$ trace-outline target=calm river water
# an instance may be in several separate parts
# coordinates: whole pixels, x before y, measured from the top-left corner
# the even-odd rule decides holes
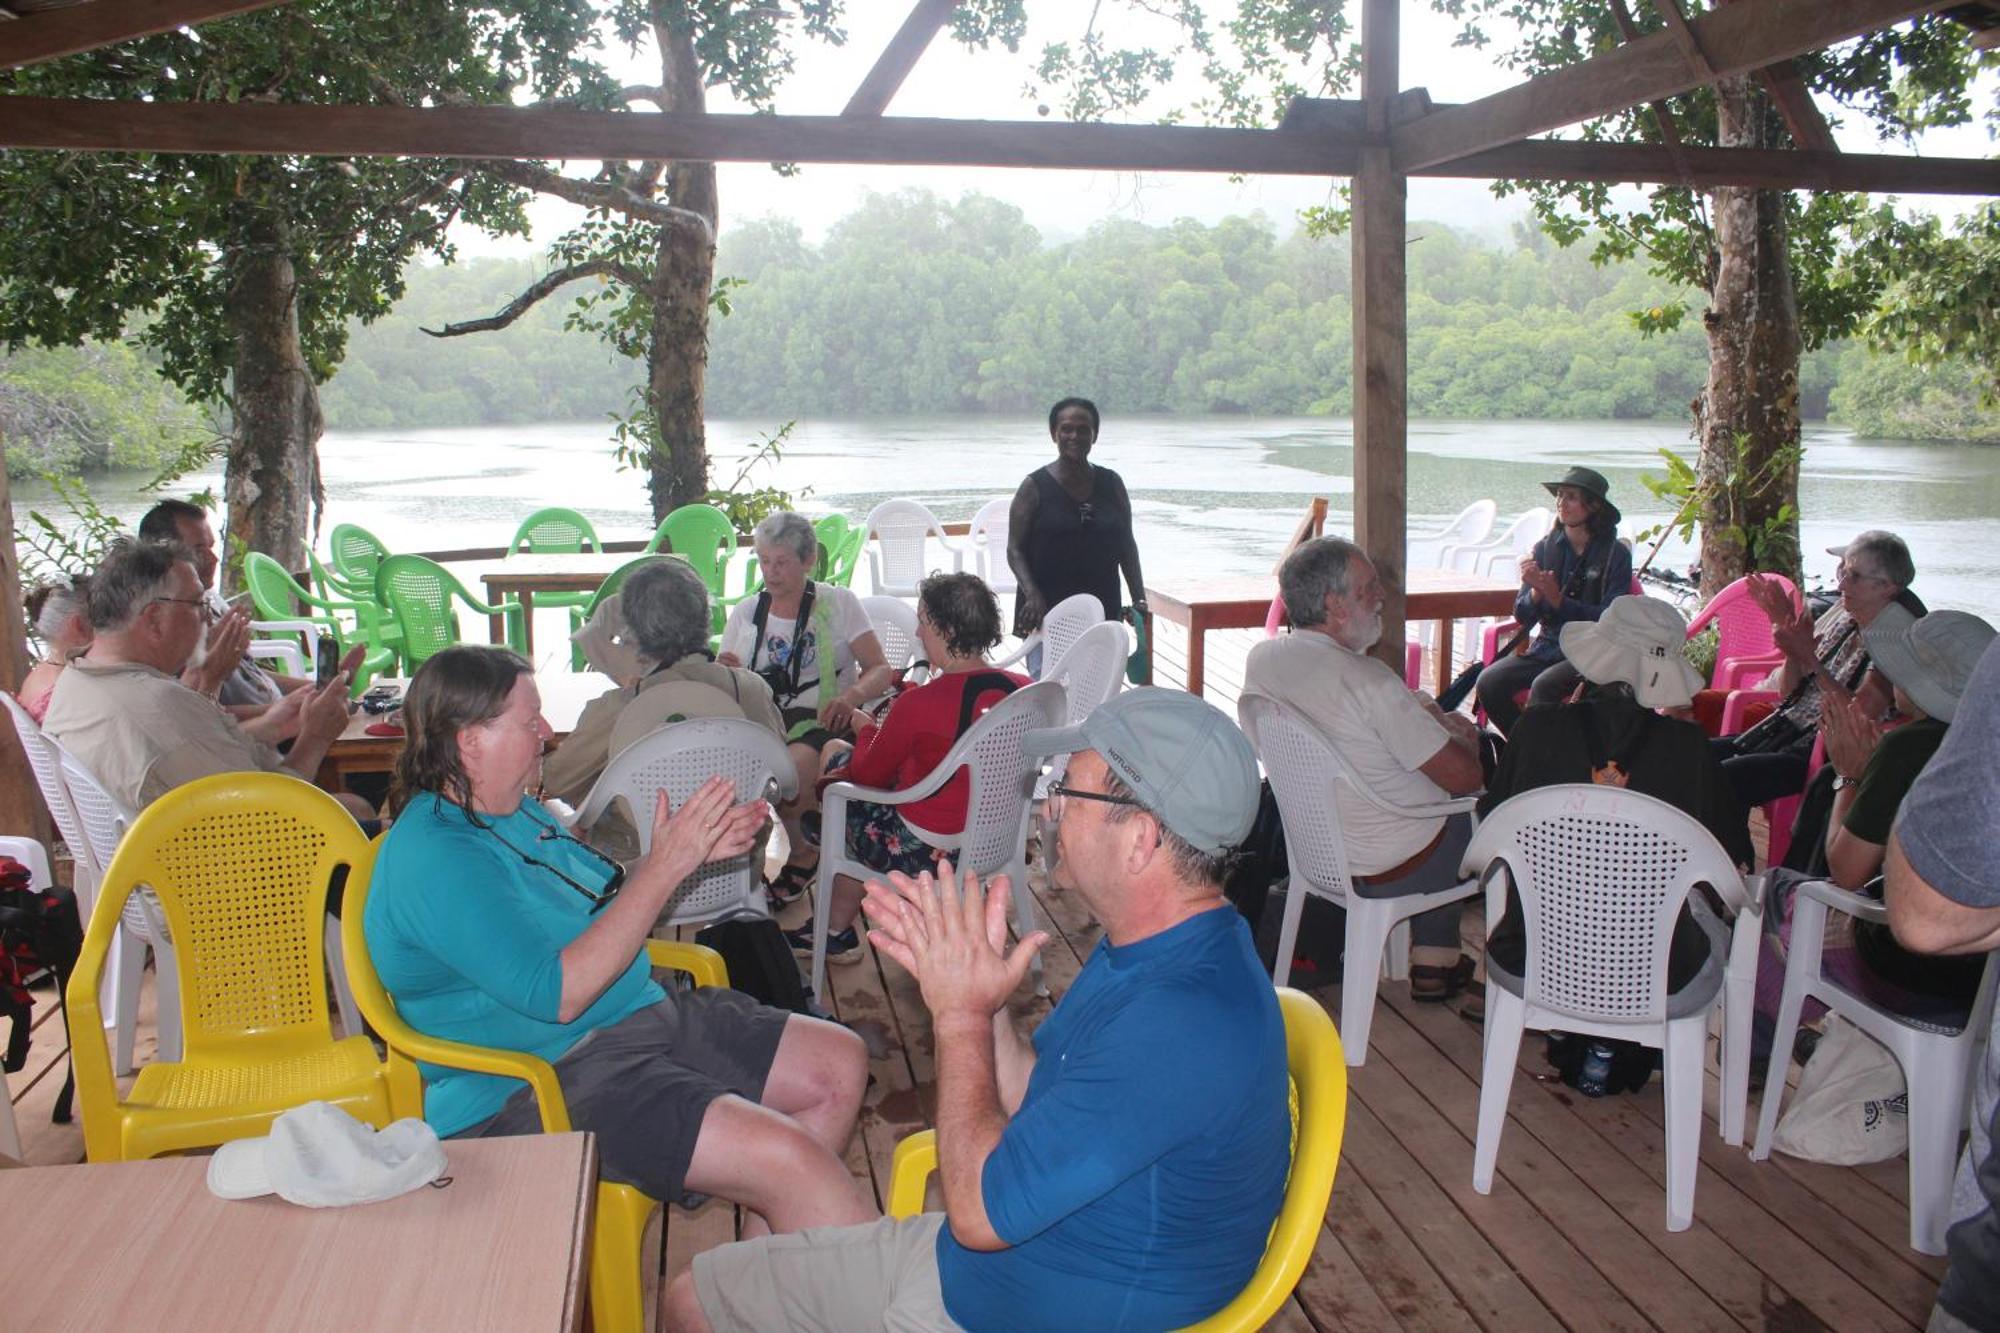
[[[519,518],[538,505],[563,505],[586,513],[604,537],[642,536],[651,530],[642,478],[616,470],[602,424],[569,423],[538,426],[328,434],[322,446],[329,501],[326,522],[356,521],[399,550],[505,544]],[[1112,418],[1106,421],[1094,458],[1122,474],[1133,497],[1148,578],[1267,572],[1310,496],[1331,497],[1334,530],[1351,531],[1353,440],[1347,421],[1321,418]],[[2000,624],[2000,581],[1992,573],[2000,532],[2000,448],[1857,439],[1838,429],[1809,426],[1801,492],[1809,580],[1828,580],[1835,562],[1820,549],[1870,526],[1892,528],[1910,541],[1918,571],[1916,587],[1931,606],[1973,610]],[[799,422],[779,466],[759,468],[748,484],[811,490],[801,508],[860,515],[892,495],[920,497],[946,519],[967,518],[986,499],[1010,494],[1024,474],[1053,456],[1044,420],[1024,416]],[[1409,478],[1412,532],[1436,526],[1479,497],[1497,501],[1503,521],[1547,499],[1537,482],[1583,462],[1607,474],[1631,535],[1660,521],[1667,508],[1640,485],[1641,474],[1661,472],[1658,449],[1692,453],[1684,426],[1652,423],[1418,421],[1411,425]],[[724,482],[768,423],[718,419],[709,424],[716,476]],[[113,511],[135,518],[148,502],[136,489],[144,479],[119,475],[96,487]],[[46,492],[26,483],[16,487],[16,509],[46,506]],[[1688,553],[1670,543],[1660,562],[1684,568]],[[220,465],[183,486],[220,485]]]

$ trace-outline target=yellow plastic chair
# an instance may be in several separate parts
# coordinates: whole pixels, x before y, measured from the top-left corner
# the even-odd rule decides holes
[[[417,1031],[401,1018],[372,963],[365,938],[364,921],[367,887],[357,892],[350,886],[344,901],[341,926],[347,972],[357,1003],[370,1026],[386,1045],[392,1082],[411,1089],[417,1107],[406,1114],[421,1114],[421,1079],[415,1060],[523,1081],[532,1087],[546,1134],[572,1131],[565,1099],[552,1065],[536,1056],[433,1037]],[[593,1327],[599,1333],[637,1333],[644,1328],[641,1252],[645,1227],[658,1202],[632,1186],[600,1181],[591,1245],[589,1291]],[[686,972],[697,986],[728,986],[727,968],[720,954],[702,945],[650,939],[647,945],[651,965]]]
[[[1292,1292],[1310,1257],[1327,1208],[1338,1163],[1346,1113],[1347,1075],[1339,1036],[1327,1012],[1306,994],[1282,987],[1276,991],[1285,1025],[1292,1100],[1293,1140],[1292,1162],[1281,1210],[1272,1227],[1263,1258],[1244,1289],[1218,1312],[1190,1328],[1189,1333],[1253,1333],[1269,1320]],[[928,1130],[901,1139],[894,1150],[888,1211],[892,1217],[911,1217],[923,1210],[927,1180],[937,1167],[936,1131]]]
[[[106,872],[66,997],[71,1016],[74,1069],[89,1161],[133,1160],[265,1134],[276,1115],[310,1100],[326,1100],[379,1127],[416,1110],[415,1095],[402,1095],[365,1035],[336,1039],[328,1004],[326,904],[331,877],[345,866],[347,894],[365,892],[374,852],[352,817],[324,791],[285,775],[242,773],[216,776],[179,787],[145,809],[127,831]],[[183,1056],[143,1067],[126,1095],[119,1095],[99,1010],[99,984],[125,905],[141,884],[153,889],[177,954]]]

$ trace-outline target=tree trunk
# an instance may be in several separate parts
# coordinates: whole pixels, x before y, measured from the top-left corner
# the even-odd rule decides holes
[[[709,304],[714,268],[714,228],[718,215],[715,165],[677,162],[666,172],[668,202],[707,218],[710,225],[707,236],[691,226],[661,227],[655,261],[648,363],[648,403],[659,432],[650,462],[650,493],[656,522],[677,506],[701,501],[709,489],[709,466],[705,437],[705,382]],[[656,24],[661,44],[666,111],[699,113],[706,107],[690,29]]]
[[[225,258],[229,279],[225,301],[234,348],[232,424],[225,481],[230,549],[264,551],[292,571],[303,568],[317,509],[324,503],[315,448],[324,427],[316,389],[301,347],[290,229],[283,216],[253,204],[236,246]],[[225,579],[234,588],[238,560],[224,559]]]
[[[1705,497],[1701,515],[1701,593],[1705,598],[1749,570],[1775,570],[1797,580],[1799,570],[1797,496],[1800,425],[1798,398],[1801,340],[1789,259],[1783,192],[1727,187],[1713,191],[1712,207],[1717,262],[1709,310],[1703,314],[1711,357],[1707,385],[1695,405],[1700,447],[1699,474]],[[1717,85],[1720,147],[1779,147],[1780,124],[1763,96],[1747,79],[1730,79]]]

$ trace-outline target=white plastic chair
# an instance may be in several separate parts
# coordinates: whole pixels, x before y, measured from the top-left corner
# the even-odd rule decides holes
[[[1095,709],[1115,696],[1125,683],[1124,671],[1131,644],[1129,632],[1122,622],[1100,622],[1089,627],[1062,656],[1055,670],[1045,670],[1042,679],[1062,684],[1065,690],[1066,706],[1065,725],[1078,725]],[[1034,796],[1038,800],[1046,796],[1046,787],[1066,769],[1067,756],[1056,756],[1048,772],[1037,779]]]
[[[1552,512],[1547,507],[1537,507],[1524,512],[1498,536],[1475,544],[1452,546],[1446,550],[1442,563],[1451,570],[1509,582],[1517,580],[1519,563],[1550,530],[1553,520]],[[1461,656],[1467,660],[1474,659],[1485,628],[1496,621],[1491,617],[1462,619],[1458,625]]]
[[[977,574],[995,594],[1015,591],[1018,585],[1007,556],[1012,496],[989,501],[978,510],[971,522],[969,541],[974,553]]]
[[[56,745],[9,692],[0,689],[0,701],[7,709],[60,838],[69,847],[73,862],[73,883],[81,922],[87,927],[101,880],[101,866],[91,855],[84,829],[63,779],[61,756]],[[123,931],[113,947],[100,994],[100,1006],[106,1026],[114,1029],[113,1050],[124,1054],[116,1070],[121,1074],[131,1072],[129,1060],[135,1035],[136,1009],[121,1022],[121,1012],[116,1001],[124,982],[128,955],[136,960],[133,966],[143,966],[144,942],[131,940]]]
[[[29,872],[31,891],[41,891],[54,886],[47,850],[40,842],[26,837],[0,836],[0,853],[21,863]],[[0,1154],[22,1162],[25,1157],[12,1102],[4,1077],[0,1077]]]
[[[1405,540],[1405,569],[1443,568],[1446,547],[1476,544],[1486,539],[1497,517],[1497,504],[1491,499],[1481,499],[1468,506],[1443,527],[1432,532],[1410,535]]]
[[[250,658],[279,662],[281,671],[298,678],[310,680],[314,678],[318,656],[318,643],[323,628],[314,622],[301,620],[282,620],[278,621],[252,621],[250,627],[253,633],[264,637],[253,638],[248,648]]]
[[[676,809],[711,777],[724,776],[734,785],[736,802],[796,796],[798,787],[796,770],[783,741],[761,725],[740,719],[702,718],[668,724],[628,746],[611,760],[578,810],[577,826],[587,830],[617,801],[623,801],[643,855],[650,851],[653,811],[658,792],[664,789]],[[704,922],[745,909],[762,913],[759,867],[755,851],[705,863],[684,880],[658,920],[658,927]]]
[[[1821,973],[1822,944],[1828,910],[1842,911],[1860,920],[1886,924],[1884,903],[1825,881],[1800,883],[1795,892],[1783,990],[1773,1042],[1773,1068],[1765,1083],[1752,1159],[1767,1159],[1785,1085],[1781,1053],[1792,1049],[1805,997],[1812,996],[1887,1047],[1901,1065],[1908,1093],[1910,1247],[1925,1254],[1943,1255],[1961,1129],[1966,1125],[1970,1076],[1981,1037],[1988,1032],[2000,973],[1989,957],[1967,1025],[1957,1030],[1901,1016],[1879,1008]],[[1724,1100],[1744,1101],[1747,1087],[1724,1082]]]
[[[893,670],[907,670],[920,650],[916,611],[910,604],[895,597],[878,595],[861,598],[862,605],[884,654],[888,666]]]
[[[122,1075],[133,1071],[138,1006],[146,949],[150,946],[155,956],[157,1056],[169,1062],[180,1058],[181,1040],[177,972],[171,942],[154,896],[142,888],[127,900],[115,946],[119,964],[114,995],[114,1070]],[[81,835],[70,845],[79,866],[87,863],[93,884],[101,884],[127,828],[137,816],[107,791],[82,763],[50,738]]]
[[[841,874],[863,881],[878,874],[850,856],[846,839],[848,801],[904,806],[934,795],[960,768],[968,769],[970,782],[965,828],[959,834],[940,834],[910,826],[927,846],[950,851],[957,870],[988,880],[999,873],[1009,876],[1014,900],[1016,933],[1023,938],[1035,928],[1034,903],[1027,879],[1026,842],[1037,763],[1022,753],[1022,738],[1029,729],[1062,725],[1065,714],[1064,686],[1045,680],[1014,691],[979,718],[925,778],[901,792],[870,789],[845,781],[828,784],[821,797],[823,834],[815,895],[811,984],[815,995],[824,996],[827,939],[834,877]],[[1047,994],[1038,958],[1034,968],[1036,994]]]
[[[1702,1114],[1703,1070],[1709,1012],[1733,988],[1723,985],[1733,951],[1719,939],[1725,929],[1693,887],[1707,882],[1730,908],[1741,910],[1748,899],[1742,877],[1711,833],[1691,816],[1653,797],[1609,785],[1563,784],[1533,790],[1504,801],[1480,824],[1462,864],[1486,884],[1489,933],[1504,913],[1510,881],[1519,899],[1525,925],[1525,965],[1521,978],[1510,977],[1488,958],[1485,1048],[1473,1182],[1478,1193],[1489,1193],[1524,1029],[1530,1028],[1633,1041],[1663,1050],[1668,1231],[1681,1231],[1691,1224]],[[1678,994],[1669,994],[1666,977],[1671,942],[1684,902],[1715,946],[1710,961]],[[1739,938],[1753,938],[1754,912],[1740,911]]]
[[[1064,599],[1046,611],[1040,628],[1024,639],[1014,653],[994,665],[1001,668],[1010,667],[1023,660],[1035,646],[1042,646],[1041,678],[1047,679],[1058,669],[1066,653],[1094,625],[1106,623],[1102,604],[1094,594],[1079,593]]]
[[[1345,783],[1368,803],[1405,818],[1448,816],[1472,809],[1472,797],[1414,807],[1395,807],[1357,779],[1328,740],[1296,711],[1273,699],[1248,694],[1239,700],[1238,719],[1267,773],[1284,823],[1290,878],[1273,975],[1275,986],[1287,985],[1305,895],[1311,893],[1345,906],[1346,922],[1341,1017],[1342,1045],[1348,1065],[1358,1067],[1365,1063],[1379,976],[1385,971],[1393,981],[1407,977],[1407,921],[1414,916],[1469,898],[1478,890],[1474,879],[1435,892],[1384,898],[1367,898],[1355,892],[1346,857],[1335,798],[1336,784]]]
[[[926,506],[914,500],[896,499],[883,502],[870,513],[864,525],[864,539],[876,594],[913,598],[923,577],[931,570],[926,563],[926,540],[934,537],[949,558],[952,572],[961,571],[963,550],[947,538],[941,522]]]

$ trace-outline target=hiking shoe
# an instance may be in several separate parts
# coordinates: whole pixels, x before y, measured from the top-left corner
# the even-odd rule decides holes
[[[1474,976],[1475,966],[1472,958],[1462,955],[1450,967],[1431,965],[1412,965],[1408,971],[1412,999],[1421,1002],[1441,1002],[1451,999],[1467,988]]]
[[[828,962],[841,965],[859,963],[863,957],[856,928],[851,926],[843,931],[829,931],[826,944],[826,954]],[[796,954],[809,959],[813,952],[813,925],[809,922],[784,934],[787,942]]]

